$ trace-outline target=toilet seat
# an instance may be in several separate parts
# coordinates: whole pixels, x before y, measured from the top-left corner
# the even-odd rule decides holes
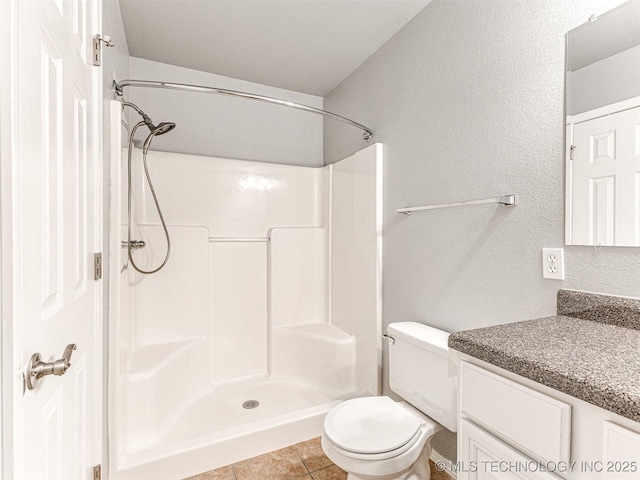
[[[426,423],[387,396],[375,397],[356,398],[342,403],[329,412],[324,423],[324,431],[326,439],[330,441],[334,448],[342,454],[350,458],[366,460],[382,460],[402,454],[411,448],[421,436],[422,428]]]
[[[384,460],[398,456],[410,450],[419,440],[422,436],[422,432],[418,431],[406,444],[395,450],[373,454],[365,454],[349,451],[341,448],[332,443],[331,440],[327,440],[331,443],[333,450],[346,457],[357,460],[371,461]]]

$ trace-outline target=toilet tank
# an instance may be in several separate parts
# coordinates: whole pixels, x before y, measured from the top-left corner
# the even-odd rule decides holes
[[[389,343],[389,374],[391,390],[415,407],[451,431],[457,431],[457,378],[449,374],[449,350],[447,345],[449,333],[438,329],[414,322],[401,322],[388,325],[387,332],[394,340]]]

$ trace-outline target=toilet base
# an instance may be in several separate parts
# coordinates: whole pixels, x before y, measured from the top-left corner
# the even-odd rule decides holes
[[[348,473],[347,480],[430,480],[431,476],[431,471],[429,463],[432,450],[431,445],[431,438],[426,443],[421,453],[415,463],[406,471],[397,476],[390,477],[386,476],[367,476],[363,477]]]
[[[431,471],[429,462],[432,450],[431,445],[430,439],[425,446],[419,457],[410,470],[402,480],[429,480],[431,477]]]

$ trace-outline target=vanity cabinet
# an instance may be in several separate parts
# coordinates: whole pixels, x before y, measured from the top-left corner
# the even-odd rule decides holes
[[[631,420],[479,360],[467,355],[460,355],[459,370],[459,410],[457,479],[463,480],[506,479],[568,479],[585,480],[598,479],[615,480],[640,479],[640,424]]]

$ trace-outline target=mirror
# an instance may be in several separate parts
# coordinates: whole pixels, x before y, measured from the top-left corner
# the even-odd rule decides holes
[[[567,33],[566,74],[566,244],[571,245],[640,246],[640,0],[631,0],[604,14],[594,16],[586,23]]]

